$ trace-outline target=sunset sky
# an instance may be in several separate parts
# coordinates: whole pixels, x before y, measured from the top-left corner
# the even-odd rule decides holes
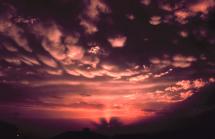
[[[83,122],[88,121],[90,127],[94,128],[94,123],[99,124],[100,119],[105,119],[108,123],[112,118],[116,118],[126,125],[154,117],[171,108],[172,105],[185,100],[206,86],[215,83],[215,32],[214,28],[215,4],[214,0],[91,0],[6,0],[0,2],[0,120],[39,119],[65,119]]]

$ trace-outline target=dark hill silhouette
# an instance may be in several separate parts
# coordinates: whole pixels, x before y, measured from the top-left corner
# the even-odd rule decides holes
[[[18,128],[15,126],[14,125],[3,122],[0,122],[0,138],[3,139],[18,139],[17,132]]]
[[[97,133],[93,132],[88,129],[84,129],[83,131],[72,131],[66,132],[56,136],[53,138],[51,139],[108,139],[108,137]]]

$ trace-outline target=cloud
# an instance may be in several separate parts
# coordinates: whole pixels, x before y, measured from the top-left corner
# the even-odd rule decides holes
[[[39,55],[37,56],[40,61],[44,64],[50,67],[56,68],[58,65],[52,58],[44,55]]]
[[[210,84],[211,83],[215,83],[215,78],[211,77],[209,79]]]
[[[84,27],[85,31],[85,33],[90,34],[92,34],[98,31],[98,29],[95,24],[89,21],[82,19],[80,23],[81,26]]]
[[[177,12],[176,10],[174,14],[176,17],[176,21],[177,21],[182,24],[186,24],[188,22],[188,18],[194,14],[187,10],[177,10]]]
[[[63,71],[59,69],[55,70],[51,69],[47,69],[46,72],[51,75],[62,75],[63,73]]]
[[[201,79],[196,79],[198,80],[194,80],[193,83],[194,88],[201,88],[205,86],[206,84],[206,82]]]
[[[143,81],[149,78],[151,76],[149,75],[140,75],[136,76],[129,78],[129,82],[130,81],[132,82]]]
[[[9,63],[15,65],[21,65],[21,63],[20,59],[19,59],[15,57],[5,57],[4,60]]]
[[[100,17],[98,16],[102,13],[106,13],[104,14],[110,13],[110,9],[109,8],[105,3],[103,0],[86,0],[85,3],[86,8],[84,12],[81,16],[80,18],[81,20],[80,19],[80,24],[83,28],[84,27],[86,35],[87,34],[92,34],[98,31],[98,28],[96,26],[97,22],[98,22]]]
[[[56,109],[54,108],[62,109],[60,108],[65,109],[71,109],[69,110],[76,109],[101,109],[99,110],[104,109],[104,105],[102,104],[97,103],[93,102],[95,103],[81,101],[72,103],[65,104],[53,102],[47,102],[39,101],[37,102],[32,103],[35,104],[33,103],[37,104],[39,106],[47,108],[49,108]]]
[[[86,7],[87,5],[86,9],[85,14],[92,19],[95,20],[97,19],[100,13],[109,13],[110,11],[109,7],[105,4],[103,0],[87,0],[86,3]]]
[[[1,70],[0,72],[0,77],[6,76],[5,75]]]
[[[11,52],[18,52],[18,49],[15,47],[10,43],[3,43],[4,48],[8,51]]]
[[[186,7],[182,8],[182,5],[180,5],[174,13],[174,14],[176,17],[176,21],[177,21],[182,24],[184,24],[188,23],[188,18],[196,16],[199,12],[200,13],[204,15],[207,15],[210,9],[211,9],[215,6],[215,2],[212,0],[199,0],[201,1],[191,2],[193,3],[188,3]]]
[[[130,21],[131,19],[131,21],[135,19],[135,16],[132,14],[127,14],[126,16]]]
[[[189,34],[187,31],[180,31],[179,34],[182,38],[187,38]]]
[[[192,12],[197,13],[202,13],[207,14],[209,9],[214,7],[215,5],[215,1],[213,0],[201,0],[197,2],[190,5],[189,8]]]
[[[31,25],[37,22],[39,22],[39,19],[34,17],[30,17],[26,18],[19,16],[17,17],[15,17],[14,20],[15,22],[20,24],[20,23],[24,24],[28,24],[29,25],[30,24]]]
[[[173,61],[172,65],[175,67],[181,68],[185,68],[190,67],[193,62],[197,61],[197,59],[195,57],[191,56],[184,56],[180,55],[176,55],[173,57]]]
[[[35,32],[35,33],[39,33],[36,35],[42,36],[40,37],[45,37],[43,38],[47,40],[45,41],[49,41],[50,43],[57,44],[61,42],[62,35],[63,35],[61,31],[60,30],[59,26],[55,25],[57,24],[52,24],[48,26],[49,25],[45,25],[38,23],[40,24],[35,24],[37,25],[33,26],[33,28]]]
[[[77,35],[71,35],[65,34],[61,31],[59,26],[55,24],[51,24],[51,25],[46,27],[46,26],[41,24],[37,24],[36,26],[35,24],[34,31],[35,35],[42,39],[41,45],[53,58],[64,65],[69,65],[74,64],[74,61],[81,61],[84,56],[85,52],[85,51],[82,47],[77,45],[79,38],[79,36]]]
[[[21,28],[12,23],[10,20],[6,19],[1,19],[0,22],[0,32],[14,40],[18,46],[22,48],[26,51],[28,52],[32,52],[33,50],[29,47],[28,40],[25,38],[24,33],[25,31]]]
[[[174,54],[170,60],[169,56],[161,58],[159,58],[155,57],[150,59],[150,62],[155,65],[159,66],[160,68],[164,68],[170,66],[177,68],[186,68],[190,67],[193,63],[197,61],[197,60],[198,59],[193,56],[185,56],[180,54],[176,54],[175,56]]]
[[[33,57],[22,55],[21,54],[20,59],[21,61],[26,64],[30,66],[39,65],[40,65],[39,61],[35,58]]]
[[[149,6],[151,4],[151,0],[140,0],[141,4],[146,5],[144,6]]]
[[[112,47],[116,48],[120,48],[124,47],[125,43],[127,39],[127,37],[125,36],[117,36],[119,37],[109,38],[108,39],[108,40]]]
[[[88,53],[97,55],[98,54],[100,53],[101,48],[98,46],[94,46],[96,47],[91,47],[88,51]]]
[[[118,69],[115,65],[109,64],[103,64],[101,65],[104,70],[106,70],[110,71]]]
[[[171,86],[166,88],[165,91],[175,92],[179,91],[186,90],[198,89],[204,87],[207,83],[208,82],[201,80],[203,79],[198,79],[194,80],[182,80],[175,83],[175,85]]]
[[[106,76],[109,77],[116,79],[120,79],[124,77],[130,77],[136,75],[140,73],[140,71],[133,71],[130,69],[123,70],[125,69],[123,69],[121,70],[115,66],[112,66],[108,65],[110,66],[105,65],[105,67],[103,64],[102,69],[96,69],[94,65],[94,69],[89,69],[73,68],[65,68],[65,70],[68,74],[76,76],[82,76],[87,78],[104,77]],[[83,63],[86,64],[92,64],[90,63]]]
[[[85,56],[80,62],[81,64],[88,65],[94,68],[96,68],[100,61],[100,59],[96,57]]]
[[[40,65],[39,61],[33,57],[24,55],[19,55],[15,57],[10,56],[12,57],[4,57],[3,59],[7,62],[14,65],[21,65],[23,63],[30,66]]]
[[[76,46],[72,45],[73,46],[67,46],[67,50],[66,54],[67,52],[67,57],[71,59],[72,60],[81,60],[84,56],[84,52],[85,54],[84,48],[83,50],[80,46]]]
[[[155,78],[159,78],[168,74],[170,73],[168,72],[170,72],[174,69],[169,69],[168,71],[160,73],[161,74],[155,74],[154,76]]]
[[[63,44],[61,42],[62,36],[63,38],[63,34],[60,30],[59,27],[55,24],[49,25],[51,26],[46,26],[40,23],[39,23],[33,26],[33,32],[38,38],[42,39],[41,44],[44,49],[45,50],[54,58],[57,60],[62,60],[66,57],[65,52],[65,48]]]
[[[165,1],[158,8],[165,10],[158,15],[149,17],[149,23],[156,26],[162,23],[170,23],[158,29],[165,35],[156,34],[146,27],[150,24],[136,17],[136,12],[126,11],[121,11],[117,14],[117,7],[112,12],[104,0],[85,0],[75,13],[65,14],[65,18],[60,16],[62,11],[55,16],[56,12],[52,12],[48,13],[50,19],[42,20],[44,16],[38,17],[28,17],[16,16],[17,13],[9,13],[0,18],[0,22],[1,50],[1,59],[3,64],[0,67],[0,90],[9,90],[4,93],[0,93],[0,103],[10,105],[14,110],[18,106],[21,111],[30,111],[31,114],[41,112],[38,116],[45,115],[49,118],[52,116],[56,118],[87,118],[95,120],[101,117],[109,118],[113,116],[138,119],[163,110],[173,103],[182,101],[188,98],[200,89],[208,84],[214,83],[214,77],[210,76],[211,72],[207,73],[208,69],[214,66],[212,61],[209,67],[203,67],[201,74],[195,70],[195,66],[201,66],[211,60],[210,56],[205,53],[206,59],[202,56],[200,61],[195,55],[201,52],[184,49],[180,51],[180,47],[170,48],[172,43],[172,39],[166,41],[157,47],[153,46],[161,41],[155,42],[149,41],[155,38],[165,39],[163,37],[173,38],[178,37],[187,38],[179,44],[184,44],[193,34],[206,39],[211,35],[209,30],[202,27],[197,31],[193,29],[196,25],[191,28],[189,33],[186,25],[182,25],[178,28],[175,28],[175,21],[181,24],[189,23],[191,17],[196,17],[200,22],[206,21],[205,18],[212,6],[208,4],[213,1],[183,2],[175,2],[171,4]],[[140,48],[138,45],[141,44],[133,33],[138,34],[142,31],[143,38],[149,38],[142,41],[149,44],[150,48],[144,46]],[[151,5],[152,0],[141,0],[142,5],[138,8]],[[132,44],[125,49],[120,49],[116,51],[106,46],[107,41],[113,48],[122,48],[127,44]],[[121,34],[129,34],[129,36],[122,35],[110,36],[106,37],[109,33],[127,31]],[[157,57],[161,49],[164,56]],[[176,33],[172,36],[171,31],[173,27]],[[1,87],[1,85],[9,85],[7,89]],[[74,19],[70,19],[72,15],[77,15]],[[130,35],[131,37],[131,42],[127,43]],[[16,87],[14,91],[10,91],[12,87]],[[116,2],[110,1],[111,6]],[[152,8],[146,7],[146,11]],[[123,18],[117,18],[118,14]],[[105,30],[111,28],[110,32]],[[134,2],[134,6],[139,3]],[[79,10],[84,10],[78,14]],[[199,20],[197,15],[201,15]],[[70,24],[73,28],[68,28]],[[148,62],[148,57],[152,57]],[[215,72],[211,68],[209,71]],[[130,113],[135,113],[135,115],[130,115]],[[204,79],[209,77],[208,81]],[[83,29],[79,29],[80,25]],[[195,75],[196,79],[192,79]]]
[[[187,68],[191,66],[191,63],[189,62],[177,61],[178,62],[174,62],[172,65],[177,68]]]
[[[177,82],[176,85],[181,87],[182,89],[186,90],[191,88],[192,86],[192,82],[189,80],[184,80]]]
[[[159,4],[159,8],[165,11],[171,12],[176,9],[176,6],[173,6],[169,3],[165,3],[161,1]]]
[[[193,92],[191,91],[188,91],[180,93],[180,96],[182,100],[184,100],[188,98],[193,95]]]
[[[155,26],[160,24],[161,22],[161,17],[159,16],[152,16],[149,21],[150,24]]]

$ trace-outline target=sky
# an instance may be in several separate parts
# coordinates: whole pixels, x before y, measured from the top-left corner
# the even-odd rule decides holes
[[[214,26],[215,4],[214,0],[107,0],[15,0],[3,0],[0,4],[0,108],[0,120],[12,120],[17,122],[21,119],[44,119],[54,120],[58,119],[75,121],[84,124],[73,124],[74,129],[82,128],[87,125],[92,128],[103,119],[108,123],[116,117],[122,124],[126,125],[160,115],[164,111],[170,109],[172,105],[187,99],[206,86],[215,83],[215,34]]]

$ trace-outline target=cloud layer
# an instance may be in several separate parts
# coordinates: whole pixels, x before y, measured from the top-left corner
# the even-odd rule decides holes
[[[211,26],[213,23],[213,13],[215,4],[213,0],[169,2],[163,0],[158,2],[149,0],[127,1],[85,0],[79,2],[69,1],[56,1],[50,3],[50,7],[46,8],[41,7],[40,2],[36,1],[33,8],[28,2],[24,3],[20,2],[3,2],[0,7],[2,7],[0,21],[0,104],[2,109],[8,107],[7,113],[14,111],[20,113],[26,118],[41,118],[86,119],[98,122],[100,118],[110,119],[117,116],[125,124],[156,115],[168,108],[168,106],[186,99],[198,92],[198,90],[210,84],[214,83],[215,68],[214,53],[214,31]],[[131,4],[136,8],[131,8]],[[135,112],[135,116],[130,114]],[[37,115],[38,110],[41,114]],[[71,8],[72,4],[76,6]]]

